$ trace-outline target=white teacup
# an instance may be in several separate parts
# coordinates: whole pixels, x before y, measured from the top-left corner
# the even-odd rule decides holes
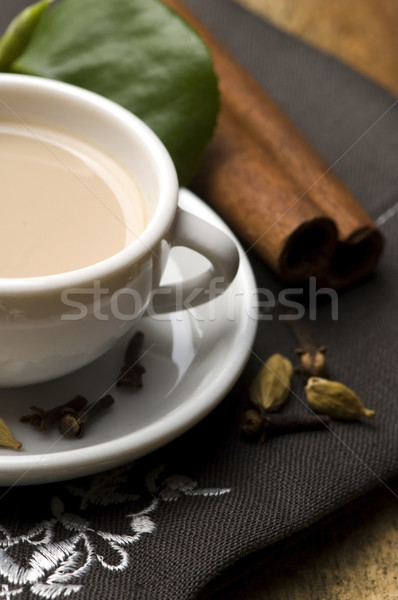
[[[137,239],[115,254],[99,262],[71,271],[41,276],[0,278],[0,386],[16,386],[30,384],[57,377],[84,366],[108,350],[146,311],[158,314],[184,308],[184,300],[189,298],[189,306],[209,301],[208,290],[211,280],[217,278],[217,289],[219,293],[226,289],[236,274],[239,258],[235,244],[225,233],[178,207],[178,181],[172,160],[160,140],[142,121],[115,103],[85,90],[60,82],[22,75],[0,74],[0,121],[15,120],[21,123],[40,123],[49,128],[61,129],[105,150],[133,175],[150,212],[147,226]],[[185,246],[199,252],[209,260],[211,265],[204,274],[177,286],[159,287],[171,246]]]

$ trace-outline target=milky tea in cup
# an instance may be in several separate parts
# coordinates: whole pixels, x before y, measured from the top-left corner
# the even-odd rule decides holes
[[[65,131],[49,128],[41,124],[21,120],[11,121],[1,120],[0,125],[0,170],[1,192],[0,247],[0,277],[8,278],[45,276],[70,271],[91,265],[112,256],[133,242],[144,230],[148,221],[148,210],[132,174],[107,152]]]
[[[223,293],[235,276],[239,263],[239,255],[235,243],[226,233],[178,206],[178,181],[175,167],[164,145],[150,128],[130,112],[105,98],[69,84],[38,77],[0,73],[0,386],[20,386],[56,378],[82,367],[107,352],[147,314],[156,319],[176,310],[186,310],[210,300],[210,295]],[[207,259],[207,270],[190,278],[161,281],[173,246],[183,246],[198,252]]]

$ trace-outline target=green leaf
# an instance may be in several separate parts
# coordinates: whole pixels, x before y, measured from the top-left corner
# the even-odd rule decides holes
[[[25,9],[13,19],[0,39],[0,69],[4,70],[8,68],[13,61],[21,54],[27,45],[36,27],[44,12],[52,0],[41,0]]]
[[[58,79],[94,91],[115,101],[139,116],[158,134],[168,149],[175,163],[181,184],[185,184],[193,174],[200,155],[211,136],[215,125],[219,104],[217,81],[209,51],[198,35],[173,11],[158,0],[64,0],[58,4],[51,6],[43,15],[26,49],[11,66],[11,71]]]

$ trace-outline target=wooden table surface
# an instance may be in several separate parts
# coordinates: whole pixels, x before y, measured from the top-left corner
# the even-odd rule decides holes
[[[398,96],[398,62],[397,58],[398,44],[398,0],[235,0],[282,28],[342,59]]]
[[[325,522],[319,523],[308,531],[254,557],[249,557],[213,584],[201,598],[208,600],[398,600],[398,478],[361,497]],[[280,0],[237,0],[242,4],[286,30],[297,35],[335,55],[388,89],[398,96],[398,0]]]

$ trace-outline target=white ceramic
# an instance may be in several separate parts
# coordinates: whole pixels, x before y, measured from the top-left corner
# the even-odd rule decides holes
[[[88,91],[56,81],[22,75],[0,74],[0,119],[37,122],[65,130],[105,149],[132,172],[147,202],[151,213],[149,224],[139,239],[115,255],[94,265],[71,272],[42,277],[0,279],[0,386],[15,386],[47,380],[75,370],[103,354],[121,337],[146,310],[164,312],[183,305],[187,298],[192,306],[208,301],[207,289],[214,277],[219,280],[219,292],[225,290],[235,275],[238,265],[238,253],[235,245],[227,235],[183,210],[177,210],[178,184],[174,167],[166,150],[155,134],[138,118],[114,103]],[[160,279],[166,265],[169,248],[176,245],[191,247],[207,257],[212,265],[201,276],[178,286],[158,289]],[[65,305],[65,290],[73,290],[74,307]]]
[[[114,382],[119,372],[128,336],[104,356],[81,370],[57,380],[29,387],[0,390],[1,415],[9,424],[14,434],[25,445],[19,452],[0,447],[0,486],[36,484],[82,476],[110,468],[139,457],[167,443],[195,424],[216,406],[235,382],[247,360],[256,330],[256,286],[250,265],[240,246],[241,259],[237,276],[225,294],[208,303],[193,309],[156,317],[143,317],[135,326],[134,330],[141,330],[146,334],[142,362],[146,369],[143,387],[137,391],[114,387]],[[62,403],[79,393],[86,395],[90,402],[110,392],[116,401],[106,414],[89,424],[82,439],[67,440],[60,438],[57,429],[42,434],[28,424],[18,422],[21,414],[29,412],[29,406],[33,404],[48,408],[56,403]],[[182,248],[177,248],[172,251],[165,276],[168,281],[186,277],[187,272],[193,275],[201,273],[206,264],[203,258]],[[180,205],[225,230],[226,226],[211,210],[189,192],[182,190],[180,196]]]

